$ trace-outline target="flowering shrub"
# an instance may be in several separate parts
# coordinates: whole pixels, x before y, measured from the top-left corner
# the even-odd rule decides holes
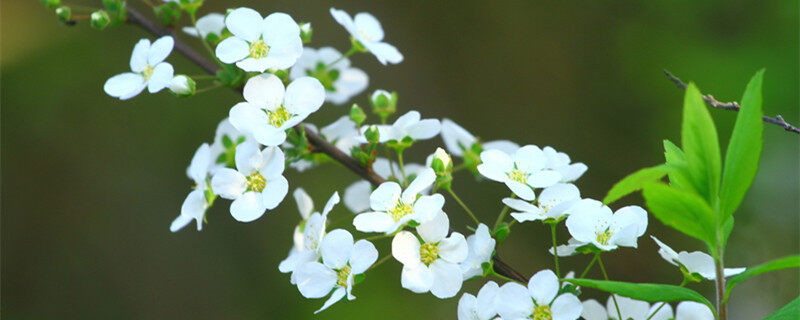
[[[169,229],[176,233],[195,221],[198,232],[204,228],[206,211],[220,198],[228,200],[232,217],[243,223],[257,220],[283,203],[291,188],[302,218],[294,228],[293,245],[278,268],[305,298],[327,298],[317,313],[346,298],[354,301],[354,289],[371,269],[394,259],[401,264],[400,287],[443,300],[459,295],[463,282],[489,279],[477,294],[461,293],[457,313],[459,319],[695,319],[727,319],[726,304],[735,285],[763,272],[800,266],[800,256],[794,255],[747,268],[725,268],[723,256],[734,225],[733,216],[755,176],[762,147],[763,122],[782,118],[763,117],[761,92],[763,70],[754,75],[744,93],[733,133],[722,160],[717,132],[705,104],[720,103],[702,94],[693,83],[685,87],[681,148],[665,139],[665,163],[637,171],[615,184],[601,201],[582,195],[576,181],[589,169],[557,149],[502,140],[484,142],[452,120],[423,118],[421,113],[412,109],[398,116],[398,93],[379,89],[369,94],[372,117],[355,103],[336,120],[320,128],[307,121],[326,103],[343,105],[366,90],[370,81],[366,72],[351,65],[350,55],[369,52],[383,65],[402,63],[404,55],[388,41],[380,22],[369,13],[350,14],[331,7],[331,16],[349,33],[351,48],[343,54],[332,47],[310,47],[313,31],[310,23],[298,23],[288,14],[277,12],[264,15],[250,8],[236,8],[195,19],[203,1],[165,0],[153,8],[158,24],[119,0],[103,0],[104,8],[85,16],[97,30],[125,22],[137,25],[158,37],[153,42],[144,38],[133,46],[128,72],[110,77],[102,88],[110,97],[127,100],[147,89],[150,94],[167,89],[179,98],[226,86],[243,95],[217,127],[213,143],[201,143],[186,172],[194,184]],[[707,252],[677,252],[651,235],[665,261],[678,267],[684,278],[679,285],[610,281],[602,260],[605,253],[616,250],[634,250],[646,232],[651,217],[707,245]],[[553,242],[543,247],[553,255],[553,267],[526,277],[501,260],[496,253],[516,223],[540,223],[550,226]],[[314,211],[314,200],[299,186],[294,186],[287,168],[298,172],[334,161],[365,179],[348,186],[339,186],[321,211]],[[493,200],[502,208],[492,226],[477,218],[453,187],[458,184],[475,180],[500,182],[508,188],[508,197]],[[176,75],[172,65],[165,61],[175,49],[211,74],[204,76]],[[405,163],[404,152],[420,141],[441,137],[443,148],[433,149],[423,163]],[[186,37],[201,42],[211,59],[207,59],[178,40],[168,27],[176,27],[182,14],[188,14],[192,25],[182,27]],[[444,202],[455,201],[474,224],[466,230],[453,230]],[[561,272],[558,259],[587,254],[593,258],[580,275]],[[353,213],[347,226],[331,230],[328,214],[340,201]],[[688,287],[689,283],[715,281],[716,304]],[[641,190],[646,204],[612,209],[614,201]],[[70,8],[56,0],[45,1],[65,23],[76,24]],[[797,320],[800,301],[795,300],[769,318]],[[589,289],[610,293],[605,306],[594,300],[581,300],[582,291]],[[563,222],[571,238],[559,245],[555,228]],[[391,252],[379,253],[372,242],[391,239]],[[604,279],[589,279],[585,277],[597,265]],[[478,179],[455,180],[460,170]]]

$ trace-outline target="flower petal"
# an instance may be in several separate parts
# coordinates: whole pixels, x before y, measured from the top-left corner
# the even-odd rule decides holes
[[[678,304],[676,310],[676,319],[683,320],[713,320],[714,316],[710,309],[705,305],[701,303],[690,301],[683,301]]]
[[[457,313],[458,320],[474,320],[476,315],[478,314],[477,303],[476,297],[468,293],[464,293],[459,300],[458,304]],[[478,319],[490,319],[488,318],[481,318],[479,315]]]
[[[294,197],[297,204],[298,209],[303,220],[307,220],[313,211],[313,201],[304,189],[298,186],[293,193],[293,197]]]
[[[507,173],[513,169],[514,163],[509,155],[499,150],[486,150],[481,153],[480,156],[482,163],[477,168],[479,172],[487,178],[495,181],[502,182],[507,181]]]
[[[307,298],[321,298],[329,294],[336,284],[337,276],[335,272],[319,262],[310,262],[302,265],[294,272],[297,274],[297,286],[301,294],[302,295]]]
[[[552,303],[551,308],[553,320],[575,320],[580,317],[583,309],[581,302],[576,296],[570,293],[559,295]]]
[[[320,245],[320,251],[324,264],[332,269],[340,269],[345,267],[350,257],[354,244],[353,237],[348,231],[341,229],[336,229],[326,234]]]
[[[271,210],[277,207],[282,201],[288,193],[288,182],[285,177],[278,175],[270,178],[266,183],[264,189],[261,194],[263,206],[267,209]]]
[[[149,93],[155,93],[160,91],[168,86],[172,80],[174,75],[174,70],[170,63],[163,62],[156,65],[150,78],[147,82],[148,88]]]
[[[263,165],[265,160],[258,145],[254,142],[246,141],[236,146],[235,151],[235,163],[238,171],[244,175],[247,176],[257,172]]]
[[[593,299],[582,302],[583,307],[581,315],[585,320],[608,320],[609,317],[605,307],[597,301]]]
[[[218,44],[215,50],[215,55],[222,63],[230,64],[244,59],[249,56],[249,45],[246,41],[236,37],[228,37]]]
[[[241,222],[251,222],[261,217],[265,213],[266,209],[265,205],[263,203],[261,195],[253,191],[243,193],[243,195],[237,198],[231,203],[230,212],[234,219]]]
[[[235,170],[228,168],[224,168],[219,170],[218,170],[212,178],[211,185],[213,192],[223,198],[228,199],[235,199],[247,190],[247,182],[245,176]]]
[[[263,157],[264,161],[262,166],[259,171],[265,178],[268,178],[282,175],[285,169],[285,156],[283,152],[279,147],[271,146],[264,149],[261,153]]]
[[[423,190],[429,187],[434,183],[436,179],[436,175],[432,168],[426,168],[410,183],[406,189],[402,194],[403,200],[407,202],[412,202],[416,200],[416,196]]]
[[[205,213],[207,207],[207,203],[205,197],[205,191],[200,189],[196,189],[189,194],[183,203],[181,209],[181,215],[192,219],[196,220],[197,224],[197,229],[198,231],[202,230],[202,224]]]
[[[395,222],[392,216],[384,212],[366,212],[357,215],[353,220],[353,224],[358,231],[365,232],[385,232],[389,233],[395,230],[390,230]]]
[[[421,238],[427,243],[436,243],[444,239],[447,235],[449,228],[449,217],[442,211],[437,212],[431,220],[421,224],[416,229]]]
[[[359,12],[354,17],[354,24],[359,33],[364,39],[370,42],[374,42],[383,40],[384,36],[384,32],[379,21],[375,17],[369,13],[363,12]]]
[[[370,194],[372,191],[371,184],[365,180],[361,180],[352,184],[345,189],[343,199],[345,206],[354,213],[364,212],[370,208]]]
[[[501,287],[498,296],[498,301],[497,310],[499,315],[504,319],[523,319],[531,315],[534,308],[534,304],[530,296],[529,291],[525,287],[518,283],[508,282]]]
[[[170,36],[163,36],[152,43],[148,51],[147,59],[148,65],[154,66],[165,60],[168,57],[172,50],[174,45],[174,39]]]
[[[556,171],[550,170],[543,170],[532,174],[527,181],[528,185],[534,188],[546,188],[551,186],[559,182],[562,178],[561,174]]]
[[[433,285],[434,279],[433,272],[425,265],[421,263],[414,266],[404,265],[401,272],[401,283],[402,287],[416,293],[423,293],[429,291]]]
[[[194,220],[193,218],[179,214],[177,218],[173,220],[173,221],[170,226],[170,231],[174,233],[180,230],[186,226]]]
[[[151,44],[149,39],[142,39],[137,42],[132,52],[130,63],[129,63],[131,70],[137,73],[141,73],[147,66],[148,53],[150,49]]]
[[[104,85],[104,91],[110,96],[124,100],[139,94],[147,85],[143,76],[135,73],[122,73],[109,78]]]
[[[394,182],[384,182],[375,189],[370,196],[370,206],[373,210],[380,211],[387,211],[395,206],[400,197],[401,191],[400,185]]]
[[[439,134],[441,129],[441,125],[439,119],[425,119],[418,122],[407,127],[406,129],[408,136],[416,140],[424,140],[432,138]]]
[[[521,198],[525,200],[532,201],[536,198],[535,194],[532,188],[528,185],[519,182],[514,180],[508,180],[504,182],[510,190],[516,195]]]
[[[325,99],[325,90],[321,83],[316,78],[308,77],[301,77],[290,83],[286,90],[285,104],[288,111],[295,114],[309,114],[317,111],[322,105]]]
[[[437,213],[441,212],[442,208],[444,204],[444,197],[440,194],[437,193],[430,196],[423,196],[418,199],[414,205],[414,213],[409,218],[421,224],[429,221],[434,218]]]
[[[402,231],[395,235],[392,241],[392,253],[393,257],[404,265],[413,266],[421,263],[420,250],[421,245],[418,239],[410,231]]]
[[[378,260],[378,251],[372,243],[363,239],[357,241],[354,243],[349,262],[351,267],[351,274],[359,274],[363,273]]]
[[[272,74],[264,73],[249,79],[245,85],[243,91],[243,95],[246,101],[262,109],[273,110],[280,106],[284,100],[285,90],[283,83],[278,77]]]
[[[433,282],[430,290],[432,294],[438,298],[443,299],[449,298],[455,296],[462,287],[462,279],[460,269],[457,264],[440,259],[438,259],[430,265],[430,269],[433,275]]]
[[[249,42],[252,42],[261,37],[263,24],[264,20],[258,12],[252,9],[242,7],[234,10],[227,14],[225,21],[227,29],[235,36]]]
[[[560,288],[557,276],[550,270],[542,270],[533,275],[528,282],[528,289],[532,298],[540,305],[548,305],[556,296]]]
[[[324,303],[322,307],[314,312],[314,314],[316,314],[328,308],[332,305],[340,300],[346,295],[346,291],[347,291],[345,288],[339,287],[332,293],[328,300]]]
[[[461,263],[466,259],[469,249],[466,241],[463,235],[457,232],[453,232],[449,237],[442,240],[438,243],[439,254],[442,259],[454,263]]]
[[[364,43],[365,47],[378,59],[381,64],[386,65],[387,63],[396,64],[402,62],[404,58],[397,48],[390,44],[383,42],[378,42],[376,43]]]
[[[476,304],[477,310],[477,314],[480,319],[490,319],[496,315],[496,306],[498,302],[497,299],[500,289],[497,283],[493,281],[489,281],[482,287],[478,293],[477,298]]]

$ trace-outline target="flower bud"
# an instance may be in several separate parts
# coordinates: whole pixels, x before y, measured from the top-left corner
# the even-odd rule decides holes
[[[194,80],[189,77],[185,75],[176,75],[171,81],[168,86],[171,92],[181,97],[185,97],[190,96],[195,94],[196,90],[196,85]]]
[[[300,30],[300,36],[303,43],[304,44],[310,43],[312,38],[313,32],[313,30],[311,26],[311,23],[305,22],[307,23],[301,23],[299,24]]]
[[[371,143],[378,143],[380,140],[380,134],[377,126],[376,125],[372,125],[366,130],[365,135],[366,139]]]
[[[357,104],[353,104],[350,110],[349,116],[350,120],[351,120],[356,123],[357,126],[359,126],[364,122],[366,118],[366,114],[364,112]]]
[[[61,4],[61,0],[41,0],[42,4],[51,9],[59,7]]]
[[[438,175],[444,175],[450,173],[452,170],[452,160],[450,156],[446,151],[441,148],[437,148],[434,154],[433,159],[432,166]]]
[[[91,27],[96,29],[101,30],[105,29],[110,23],[110,18],[108,13],[104,10],[99,10],[92,13],[90,17],[91,17],[90,23]]]
[[[71,14],[71,10],[69,7],[65,6],[59,6],[55,11],[56,14],[60,22],[67,24],[71,24],[70,23],[72,17]]]
[[[179,4],[172,2],[168,2],[161,5],[157,6],[153,8],[155,14],[160,24],[164,26],[172,26],[176,24],[180,19],[181,14],[181,10]]]
[[[394,113],[395,113],[396,109],[397,99],[397,94],[394,92],[390,93],[385,90],[379,89],[372,93],[370,101],[373,109],[373,113],[377,114],[384,120]]]

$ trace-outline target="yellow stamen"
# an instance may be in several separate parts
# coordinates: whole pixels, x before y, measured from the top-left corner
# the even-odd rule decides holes
[[[532,315],[532,319],[537,320],[552,320],[552,312],[549,306],[547,305],[542,305],[535,307],[534,311]]]
[[[437,244],[427,243],[420,246],[420,254],[421,260],[425,265],[429,265],[435,261],[439,256],[439,250]]]
[[[267,111],[268,116],[270,124],[275,127],[280,127],[295,115],[290,114],[284,105],[283,105],[278,108],[272,111]]]
[[[602,232],[596,232],[597,242],[601,244],[602,245],[608,245],[610,238],[614,233],[610,228],[606,228],[606,230]]]
[[[257,172],[247,177],[248,187],[251,190],[257,192],[262,192],[265,187],[266,183],[266,179],[259,173]]]
[[[395,221],[399,221],[405,216],[413,213],[413,206],[404,202],[405,201],[399,200],[395,207],[389,210],[389,212],[392,216]]]
[[[515,181],[519,182],[523,184],[527,184],[527,179],[529,175],[525,172],[522,171],[516,168],[514,168],[511,172],[507,173],[508,178],[514,181]]]
[[[261,39],[260,39],[256,41],[252,43],[251,43],[249,51],[251,57],[257,59],[259,59],[267,56],[270,49],[270,47],[265,44]]]
[[[339,270],[337,270],[337,283],[336,283],[338,286],[346,288],[348,284],[347,281],[349,276],[351,272],[351,267],[348,265],[343,268]]]

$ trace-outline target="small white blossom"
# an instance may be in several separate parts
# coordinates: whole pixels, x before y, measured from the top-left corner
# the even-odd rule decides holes
[[[650,237],[657,243],[660,248],[658,252],[664,260],[676,266],[683,266],[691,273],[696,273],[709,280],[716,280],[716,272],[714,260],[710,255],[699,251],[690,252],[682,251],[679,253],[674,250],[653,236]],[[725,277],[733,276],[744,272],[747,268],[725,268],[723,271]]]
[[[283,152],[278,147],[269,147],[261,151],[256,143],[250,142],[243,142],[236,147],[235,161],[237,170],[227,168],[219,169],[212,178],[211,183],[213,192],[223,198],[234,200],[230,207],[230,212],[235,219],[241,222],[251,222],[262,216],[266,210],[271,210],[278,206],[288,192],[288,182],[282,175],[285,165],[285,158]]]
[[[664,320],[673,319],[673,312],[672,308],[668,303],[661,307],[661,303],[656,303],[652,305],[646,302],[615,295],[617,304],[615,306],[613,298],[609,297],[605,307],[595,300],[591,299],[583,302],[583,311],[581,316],[587,320],[605,320],[612,319],[619,320],[619,315],[622,314],[622,319],[626,320],[630,319],[635,320],[646,320],[652,314],[651,320]],[[616,311],[619,306],[619,312]],[[657,309],[657,313],[653,314]],[[705,306],[703,307],[708,310]]]
[[[155,93],[160,91],[168,86],[173,77],[174,71],[172,65],[164,61],[173,49],[174,41],[171,36],[165,36],[158,39],[151,44],[149,39],[141,39],[135,46],[132,53],[130,63],[130,67],[133,72],[128,72],[116,75],[108,79],[104,85],[104,91],[109,95],[124,100],[129,99],[137,95],[146,88],[151,93]]]
[[[360,213],[370,209],[370,196],[373,190],[370,182],[365,180],[360,180],[353,183],[345,189],[343,199],[345,205],[352,213]]]
[[[372,190],[371,184],[365,180],[359,180],[347,187],[344,192],[344,202],[346,207],[353,213],[360,213],[370,209],[370,202],[369,200]],[[397,178],[401,183],[405,183],[406,179],[399,177],[400,173],[399,164],[392,162],[391,165],[389,160],[385,158],[376,158],[372,165],[373,171],[379,176],[385,179],[392,177]],[[406,174],[419,176],[429,166],[425,166],[415,163],[409,163],[405,165]],[[432,189],[432,184],[420,191],[421,194],[427,194],[430,189]]]
[[[246,102],[241,102],[232,107],[230,111],[230,122],[240,131],[247,134],[252,134],[259,143],[269,146],[278,146],[286,140],[286,130],[293,127],[301,122],[312,113],[317,111],[324,102],[324,89],[317,79],[309,77],[303,77],[293,81],[286,88],[277,76],[270,74],[262,74],[249,79],[242,90]]]
[[[449,230],[449,220],[445,212],[439,211],[432,220],[421,224],[416,229],[422,241],[409,231],[400,231],[394,238],[392,242],[392,254],[403,266],[401,277],[402,287],[416,293],[424,293],[429,291],[435,296],[442,299],[453,297],[461,288],[463,281],[460,268],[458,264],[464,261],[468,253],[468,248],[465,238],[460,233],[454,232],[447,237]]]
[[[187,170],[187,176],[195,182],[195,189],[187,196],[182,205],[180,214],[172,223],[170,227],[170,232],[176,232],[189,224],[192,220],[196,221],[198,231],[202,231],[203,218],[208,207],[208,203],[205,194],[207,188],[207,179],[212,163],[210,148],[208,144],[204,142],[196,151]]]
[[[297,286],[301,294],[307,298],[321,298],[326,296],[330,293],[330,297],[316,313],[326,309],[347,295],[348,300],[353,300],[352,290],[355,276],[363,273],[378,259],[378,252],[372,243],[363,239],[355,242],[351,234],[347,230],[337,229],[325,235],[319,247],[322,263],[314,261],[303,264],[295,272],[297,276]]]
[[[375,17],[368,13],[363,12],[357,13],[353,19],[349,14],[342,10],[331,8],[330,12],[334,19],[348,31],[350,35],[369,51],[384,65],[388,63],[395,64],[402,62],[403,56],[395,47],[382,41],[384,37],[384,32],[380,23]]]
[[[571,161],[568,155],[562,152],[559,152],[549,146],[543,147],[543,152],[547,158],[547,163],[546,168],[554,170],[560,173],[562,176],[561,182],[573,182],[579,178],[587,171],[588,167],[582,163],[570,163]]]
[[[400,117],[391,125],[377,125],[380,136],[379,142],[396,141],[401,141],[407,137],[416,140],[426,140],[434,137],[439,134],[442,125],[438,119],[421,119],[420,112],[412,110]],[[362,143],[367,143],[366,138],[364,134],[370,126],[362,126],[359,138]]]
[[[637,247],[637,239],[645,233],[647,226],[647,212],[639,206],[629,206],[621,208],[612,214],[611,209],[598,201],[590,199],[583,199],[577,203],[570,209],[571,213],[567,219],[566,224],[569,232],[576,240],[587,243],[591,243],[601,250],[608,251],[616,249],[618,246]]]
[[[441,137],[449,153],[455,156],[460,157],[464,156],[464,152],[470,150],[474,143],[478,143],[477,138],[464,128],[449,119],[445,118],[441,122]],[[483,150],[490,150],[494,149],[502,151],[508,154],[515,153],[519,147],[516,143],[506,140],[496,140],[482,143],[481,144]]]
[[[292,273],[290,280],[292,284],[296,283],[296,275],[294,272],[299,266],[307,262],[315,261],[319,259],[319,245],[325,233],[328,214],[340,200],[338,192],[335,192],[328,201],[321,212],[313,212],[313,202],[309,195],[301,188],[297,188],[293,194],[297,204],[302,220],[295,229],[293,239],[293,246],[290,251],[288,257],[279,264],[279,271],[283,273]]]
[[[369,82],[369,78],[365,72],[357,68],[351,67],[350,60],[346,58],[342,58],[342,54],[334,48],[330,47],[325,47],[318,49],[306,47],[300,57],[290,71],[290,78],[294,80],[306,76],[311,76],[317,78],[326,89],[326,101],[337,105],[341,105],[350,100],[350,98],[364,91],[367,87]]]
[[[200,36],[201,38],[206,39],[209,34],[213,34],[219,39],[221,39],[223,31],[226,27],[225,22],[225,15],[218,13],[211,13],[197,19],[196,27],[185,27],[181,30],[187,34],[196,37]]]
[[[507,205],[511,208],[520,211],[510,214],[519,222],[542,220],[542,221],[550,219],[557,221],[569,214],[568,210],[576,203],[580,200],[580,192],[576,185],[560,183],[546,188],[542,191],[537,200],[537,204],[535,205],[523,200],[508,198],[503,199],[503,203]]]
[[[232,35],[219,43],[216,48],[215,53],[219,60],[228,64],[235,63],[239,68],[249,72],[263,72],[268,69],[286,69],[292,66],[300,56],[303,50],[299,27],[292,17],[284,13],[273,13],[264,18],[255,10],[248,8],[239,8],[230,12],[225,19],[225,25]]]
[[[180,96],[186,96],[194,94],[196,90],[196,85],[194,81],[190,78],[184,75],[178,75],[173,77],[173,78],[168,85],[168,88],[174,93]]]
[[[505,183],[513,193],[525,200],[531,201],[535,199],[535,194],[532,188],[543,188],[551,186],[559,182],[562,178],[561,174],[553,170],[545,169],[546,162],[547,160],[542,151],[536,145],[526,145],[516,151],[513,158],[509,155],[499,150],[487,150],[482,152],[480,156],[482,162],[477,168],[480,173],[487,178],[495,181]]]
[[[384,182],[370,195],[370,206],[373,211],[362,213],[356,216],[353,223],[357,230],[364,232],[381,232],[389,234],[411,221],[422,223],[429,221],[441,210],[444,204],[444,198],[439,194],[418,196],[420,192],[432,185],[435,180],[435,173],[429,168],[420,173],[409,185],[406,189],[402,190],[399,184],[394,182]]]
[[[468,293],[464,293],[460,299],[458,305],[458,320],[491,320],[497,314],[496,307],[498,303],[497,298],[499,291],[499,285],[493,281],[489,281],[481,288],[476,297]]]
[[[570,293],[558,294],[560,288],[557,276],[551,270],[542,270],[537,273],[529,280],[527,288],[517,283],[511,282],[504,284],[499,290],[497,312],[503,319],[532,319],[573,320],[578,319],[582,311],[582,304],[574,294]]]
[[[482,275],[483,271],[482,264],[490,261],[497,242],[492,237],[486,224],[480,223],[474,234],[467,237],[468,253],[466,259],[460,264],[463,280],[467,280],[474,277]]]

